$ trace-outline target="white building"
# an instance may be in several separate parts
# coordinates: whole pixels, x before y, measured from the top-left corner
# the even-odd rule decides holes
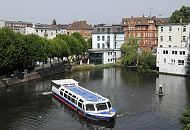
[[[117,61],[121,56],[121,53],[120,49],[122,45],[124,42],[124,32],[122,27],[120,26],[122,25],[106,25],[102,24],[100,25],[96,25],[92,34],[92,49],[90,49],[88,50],[90,57],[89,59],[90,63],[98,64],[102,64],[113,63]]]
[[[181,75],[186,75],[186,70],[187,60],[189,52],[190,36],[190,24],[168,24],[166,25],[159,25],[158,30],[158,39],[157,58],[157,67],[159,67],[159,72],[163,73],[167,73]]]
[[[0,28],[4,27],[8,27],[9,28],[15,32],[18,32],[22,34],[26,34],[26,28],[32,28],[33,26],[34,25],[30,22],[16,21],[12,21],[0,20]]]
[[[52,39],[56,37],[57,34],[67,34],[66,27],[67,29],[68,25],[59,25],[61,24],[55,25],[41,24],[36,24],[34,28],[35,32],[35,34],[39,35],[40,36],[48,39]]]

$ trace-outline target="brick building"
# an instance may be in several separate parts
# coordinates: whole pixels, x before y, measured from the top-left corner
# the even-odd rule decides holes
[[[152,17],[148,17],[142,16],[144,17],[136,17],[126,18],[122,18],[122,25],[124,29],[125,35],[125,39],[126,41],[129,37],[134,36],[136,38],[138,38],[139,43],[138,43],[141,50],[151,50],[158,46],[158,41],[158,24],[164,24],[168,22],[168,19]]]
[[[86,23],[88,22],[85,21],[74,21],[67,29],[67,33],[70,34],[74,33],[72,32],[77,32],[81,33],[81,34],[85,39],[86,41],[90,38],[92,37],[92,32],[94,28],[90,25]]]

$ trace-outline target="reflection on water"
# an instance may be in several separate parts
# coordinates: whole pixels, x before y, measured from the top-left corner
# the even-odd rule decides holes
[[[96,69],[96,70],[80,72],[66,75],[62,74],[55,75],[44,79],[37,80],[5,89],[0,89],[0,129],[17,129],[22,130],[29,129],[59,129],[84,130],[101,129],[130,130],[149,130],[153,129],[172,130],[179,130],[181,126],[179,121],[179,117],[184,110],[190,106],[190,80],[183,77],[164,75],[161,74],[157,76],[152,74],[138,73],[132,70],[128,70],[121,68],[111,68],[107,69]],[[51,91],[51,79],[63,79],[65,78],[72,78],[80,82],[80,85],[94,92],[96,92],[110,99],[113,105],[117,110],[116,122],[93,122],[80,117],[77,113],[73,111],[65,105],[53,98],[49,92]],[[159,88],[159,84],[162,84],[165,95],[161,97],[156,94]]]
[[[109,128],[114,128],[115,123],[115,119],[114,121],[106,122],[108,121],[95,121],[89,120],[83,117],[82,117],[79,115],[74,111],[67,106],[63,104],[58,100],[53,97],[52,96],[52,101],[55,105],[57,109],[64,110],[64,112],[69,113],[69,114],[72,118],[73,119],[79,121],[84,128],[86,127],[90,129],[94,129],[94,128],[98,129]]]

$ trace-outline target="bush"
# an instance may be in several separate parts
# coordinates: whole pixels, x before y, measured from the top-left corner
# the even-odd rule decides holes
[[[187,112],[182,113],[182,117],[181,115],[180,120],[183,125],[182,130],[190,130],[190,110],[185,111]]]

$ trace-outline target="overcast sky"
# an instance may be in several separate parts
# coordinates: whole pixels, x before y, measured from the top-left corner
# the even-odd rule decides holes
[[[56,19],[57,23],[67,24],[73,21],[78,20],[87,20],[87,22],[91,24],[104,23],[110,23],[108,24],[116,23],[120,23],[123,16],[124,17],[139,16],[143,16],[143,14],[147,16],[149,15],[151,10],[152,16],[163,17],[169,17],[175,9],[180,9],[182,5],[190,6],[190,0],[0,0],[0,19],[6,20],[10,20],[23,21],[37,23],[47,23],[47,24],[51,23],[53,19]]]

